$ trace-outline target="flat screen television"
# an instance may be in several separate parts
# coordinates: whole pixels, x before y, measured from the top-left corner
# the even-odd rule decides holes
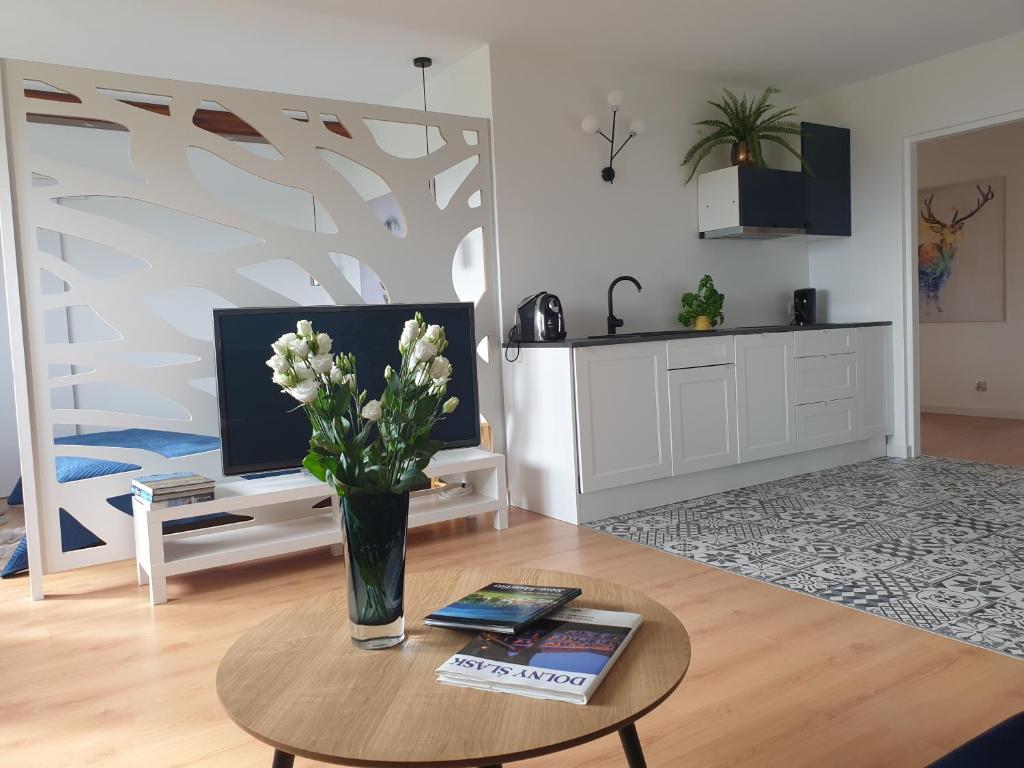
[[[461,401],[455,412],[435,426],[432,436],[450,448],[477,445],[480,440],[480,430],[476,370],[476,346],[473,303],[436,303],[272,308],[214,309],[214,324],[223,469],[226,476],[299,467],[307,452],[310,435],[310,422],[294,400],[273,383],[266,360],[273,354],[269,344],[285,333],[294,331],[298,320],[309,319],[317,332],[327,332],[333,339],[332,354],[352,352],[356,357],[358,382],[371,398],[378,398],[383,389],[385,365],[399,366],[401,358],[397,345],[404,323],[419,310],[427,322],[444,326],[449,345],[445,353],[454,368],[447,392]]]

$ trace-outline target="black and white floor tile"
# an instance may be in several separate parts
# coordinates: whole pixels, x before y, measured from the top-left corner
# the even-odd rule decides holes
[[[709,565],[1024,659],[1024,469],[929,457],[908,460],[878,459],[592,522],[591,528]]]

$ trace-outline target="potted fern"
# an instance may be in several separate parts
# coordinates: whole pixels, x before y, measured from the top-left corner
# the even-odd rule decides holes
[[[733,165],[746,165],[756,167],[767,167],[762,150],[762,141],[779,145],[796,158],[807,173],[811,172],[801,155],[790,143],[788,136],[800,136],[802,132],[800,124],[792,120],[797,111],[795,107],[779,108],[769,102],[770,97],[781,91],[773,87],[767,87],[758,97],[749,99],[745,93],[741,99],[728,89],[724,88],[721,102],[711,101],[707,102],[721,112],[724,119],[714,118],[698,121],[695,125],[713,129],[709,134],[701,138],[689,148],[681,164],[690,168],[686,183],[692,179],[700,163],[718,146],[731,144],[731,161]]]
[[[710,275],[704,275],[699,282],[696,292],[686,292],[681,299],[682,309],[677,318],[682,325],[693,328],[698,331],[707,331],[723,322],[725,317],[722,311],[725,295],[717,290]]]

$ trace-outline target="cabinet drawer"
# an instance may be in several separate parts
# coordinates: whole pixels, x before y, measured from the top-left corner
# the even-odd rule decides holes
[[[795,403],[799,405],[854,397],[857,393],[856,369],[857,370],[856,354],[838,354],[799,358],[795,360]]]
[[[733,363],[735,359],[735,344],[733,336],[715,336],[707,338],[681,339],[667,341],[668,369],[680,369]]]
[[[826,329],[802,331],[795,332],[795,357],[800,357],[852,353],[856,351],[856,328],[841,328],[839,329]]]
[[[813,403],[795,406],[797,441],[797,450],[801,451],[817,449],[855,441],[858,437],[858,417],[857,410],[858,402],[856,398],[846,398],[829,402]]]

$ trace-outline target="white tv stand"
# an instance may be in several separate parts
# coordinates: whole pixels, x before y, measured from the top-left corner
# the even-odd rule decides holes
[[[153,605],[167,602],[166,579],[170,576],[327,546],[334,555],[342,555],[342,531],[338,498],[326,485],[305,472],[228,481],[217,485],[213,501],[155,510],[133,501],[138,584],[149,584],[150,601]],[[508,500],[504,455],[477,448],[464,448],[439,451],[425,470],[428,477],[472,484],[474,491],[469,495],[443,499],[435,489],[414,493],[410,501],[409,528],[490,512],[494,513],[494,528],[501,530],[508,527]],[[246,516],[248,520],[164,535],[163,522],[217,513],[227,513]]]

